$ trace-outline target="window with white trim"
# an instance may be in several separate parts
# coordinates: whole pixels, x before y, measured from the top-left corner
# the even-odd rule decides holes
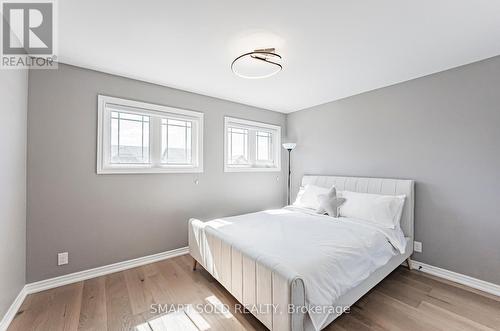
[[[98,104],[97,174],[123,173],[178,173],[203,172],[203,113],[124,99],[98,95]]]
[[[229,117],[225,117],[224,126],[224,144],[225,148],[224,161],[224,172],[231,172],[254,171],[280,171],[281,151],[280,152],[281,136],[281,128],[280,126],[240,119]]]

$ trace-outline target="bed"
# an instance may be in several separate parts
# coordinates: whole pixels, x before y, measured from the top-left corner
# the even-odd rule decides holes
[[[346,218],[343,222],[332,222],[331,218],[292,207],[218,219],[206,222],[195,219],[189,219],[189,251],[194,260],[201,265],[270,330],[276,331],[287,330],[299,331],[320,330],[325,327],[395,269],[413,254],[414,184],[412,180],[307,175],[302,178],[302,186],[309,184],[325,187],[335,186],[338,190],[356,192],[406,196],[400,220],[401,233],[399,238],[392,234],[359,224]],[[396,241],[404,242],[403,250],[396,248]]]

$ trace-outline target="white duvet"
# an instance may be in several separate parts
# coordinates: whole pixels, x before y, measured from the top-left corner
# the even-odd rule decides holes
[[[218,237],[256,260],[289,279],[299,278],[303,280],[305,287],[306,305],[313,307],[333,307],[338,298],[370,276],[374,271],[385,264],[396,254],[404,253],[406,241],[402,232],[398,227],[394,230],[380,228],[352,219],[341,218],[337,219],[312,213],[302,209],[289,207],[282,209],[265,211],[214,220],[204,223],[204,230]],[[309,312],[310,319],[315,330],[320,330],[326,326],[329,314],[328,310],[318,312]]]

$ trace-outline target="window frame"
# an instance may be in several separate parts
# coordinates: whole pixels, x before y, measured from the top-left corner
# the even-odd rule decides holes
[[[281,126],[277,125],[260,122],[225,116],[224,119],[224,129],[223,133],[224,137],[224,172],[281,172]],[[232,165],[228,163],[229,159],[228,128],[231,127],[240,128],[249,130],[247,151],[250,165]],[[258,160],[257,149],[257,133],[258,131],[271,133],[272,141],[271,146],[273,149],[272,153],[274,162],[274,166],[271,167],[265,166],[263,162]],[[250,132],[255,132],[255,134],[251,134]]]
[[[98,95],[98,118],[97,141],[97,174],[125,174],[148,173],[203,173],[203,140],[204,114],[200,112],[143,102],[103,95]],[[111,163],[111,111],[121,111],[133,114],[146,116],[150,116],[149,139],[149,157],[150,163],[144,164],[127,164]],[[161,163],[161,159],[162,139],[161,135],[162,125],[161,126],[162,119],[168,119],[191,121],[192,125],[191,142],[193,147],[191,152],[192,158],[192,165],[178,164],[169,164]]]

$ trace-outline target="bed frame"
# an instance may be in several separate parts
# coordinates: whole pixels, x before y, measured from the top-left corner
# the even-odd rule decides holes
[[[257,313],[249,309],[266,327],[273,331],[294,331],[313,330],[311,322],[307,314],[299,312],[287,313],[287,305],[291,304],[296,307],[305,305],[305,292],[304,285],[301,279],[287,279],[250,258],[245,253],[238,250],[221,240],[202,230],[203,221],[195,219],[189,219],[189,251],[194,260],[202,266],[217,280],[242,304],[249,307],[268,307],[272,305],[279,308]],[[407,251],[403,254],[394,256],[386,265],[376,270],[371,276],[339,298],[335,305],[344,307],[352,305],[406,260],[409,262],[409,258],[413,252],[414,222],[414,180],[328,176],[321,176],[305,175],[302,180],[302,185],[311,184],[326,187],[334,185],[339,190],[390,195],[407,195],[401,219],[401,227],[407,240]],[[327,322],[330,323],[341,314],[332,315]]]

